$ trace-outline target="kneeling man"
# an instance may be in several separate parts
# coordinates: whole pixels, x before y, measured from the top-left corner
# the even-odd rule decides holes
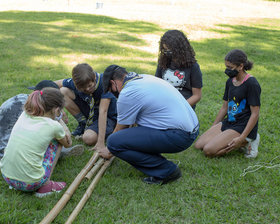
[[[158,78],[151,75],[140,75],[133,72],[128,73],[125,68],[115,65],[111,65],[105,69],[103,77],[103,84],[104,92],[110,91],[118,98],[117,103],[117,125],[113,133],[107,139],[107,149],[100,151],[100,155],[106,158],[110,158],[112,154],[127,162],[148,176],[142,180],[149,184],[164,184],[175,180],[181,177],[181,172],[178,166],[161,155],[161,153],[175,153],[180,152],[190,147],[198,135],[199,131],[199,123],[196,114],[190,105],[178,91],[178,90],[164,80]],[[134,124],[138,125],[136,127],[128,128]]]

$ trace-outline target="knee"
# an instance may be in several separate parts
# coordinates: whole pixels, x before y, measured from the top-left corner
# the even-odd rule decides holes
[[[201,141],[200,140],[199,138],[195,143],[194,146],[196,149],[203,149],[203,145]]]
[[[112,135],[109,135],[106,141],[106,144],[108,149],[111,153],[115,155],[119,150],[117,149],[121,148],[119,144],[119,141],[117,140],[121,140],[114,134],[110,134]]]
[[[97,140],[97,134],[96,134],[85,132],[82,137],[83,142],[86,144],[91,146],[96,144]]]
[[[216,153],[216,150],[208,144],[206,144],[203,148],[203,152],[206,157],[214,157]]]
[[[112,135],[109,135],[106,141],[107,148],[111,151],[111,149],[114,149],[116,144],[115,137],[114,139],[114,134],[110,134]]]

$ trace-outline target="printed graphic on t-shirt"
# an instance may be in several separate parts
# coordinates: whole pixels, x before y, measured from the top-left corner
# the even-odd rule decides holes
[[[177,88],[179,87],[183,87],[185,83],[185,72],[183,71],[167,69],[167,70],[164,71],[162,78],[168,82],[172,85]]]
[[[240,113],[242,112],[245,107],[246,103],[246,99],[243,99],[240,103],[239,105],[239,103],[235,103],[234,100],[229,101],[228,106],[228,121],[231,122],[235,122],[236,120],[235,116]]]

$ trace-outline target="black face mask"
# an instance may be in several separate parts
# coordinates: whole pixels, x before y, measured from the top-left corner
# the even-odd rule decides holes
[[[112,91],[112,90],[111,88],[111,92],[117,99],[119,95],[119,92],[116,84],[115,82],[115,86],[117,91]]]
[[[171,59],[173,52],[169,50],[165,50],[163,51],[164,55],[166,55],[169,59],[170,57]]]
[[[235,69],[231,70],[233,69],[227,69],[229,68],[225,69],[225,74],[229,76],[231,78],[232,78],[237,76],[239,72]]]
[[[113,94],[117,99],[119,95],[119,92],[117,91],[111,91],[112,95]]]

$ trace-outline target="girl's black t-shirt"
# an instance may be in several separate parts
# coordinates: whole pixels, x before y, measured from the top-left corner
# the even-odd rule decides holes
[[[250,106],[261,106],[260,100],[261,88],[256,78],[252,76],[239,86],[235,86],[232,81],[232,78],[229,78],[226,83],[224,95],[222,100],[228,101],[227,115],[225,119],[229,124],[235,124],[242,125],[246,126],[251,115]],[[255,132],[257,131],[257,123],[252,131]]]
[[[167,69],[163,69],[158,66],[157,69],[155,76],[161,78],[165,80],[171,84],[176,88],[179,90],[179,91],[184,97],[186,99],[190,98],[193,94],[192,92],[192,88],[202,88],[203,85],[202,80],[202,75],[199,64],[198,63],[194,63],[191,67],[187,68],[178,68],[174,65],[171,63],[169,67]]]

